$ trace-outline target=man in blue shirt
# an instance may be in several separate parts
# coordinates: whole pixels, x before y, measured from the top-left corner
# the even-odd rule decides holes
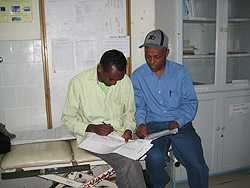
[[[192,121],[196,115],[198,103],[196,94],[193,86],[191,77],[184,66],[166,59],[169,53],[168,44],[168,37],[162,30],[153,30],[147,34],[144,43],[139,47],[144,47],[146,64],[141,65],[138,69],[134,71],[131,77],[134,89],[136,106],[136,113],[137,135],[142,138],[146,137],[148,134],[161,131],[165,129],[169,129],[178,128],[178,132],[176,135],[160,137],[152,142],[153,146],[147,154],[146,161],[146,166],[149,176],[151,187],[156,188],[164,188],[170,179],[165,169],[166,165],[166,154],[171,144],[174,153],[176,157],[187,170],[188,181],[191,188],[208,188],[208,168],[204,159],[202,147],[200,138],[195,131],[192,125]]]

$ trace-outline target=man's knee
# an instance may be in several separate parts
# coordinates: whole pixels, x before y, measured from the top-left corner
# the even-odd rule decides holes
[[[156,163],[161,162],[159,163],[166,161],[166,156],[164,155],[162,155],[162,153],[155,152],[153,153],[148,153],[146,159],[147,162],[151,162]]]

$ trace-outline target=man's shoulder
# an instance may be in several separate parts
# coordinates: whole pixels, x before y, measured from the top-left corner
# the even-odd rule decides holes
[[[184,65],[171,60],[167,60],[167,63],[171,66],[177,69],[183,69],[184,67]]]
[[[144,74],[148,71],[146,71],[148,65],[147,64],[143,64],[141,65],[133,71],[132,76],[132,77],[136,75]]]
[[[95,67],[90,69],[89,69],[81,71],[81,72],[76,75],[72,78],[72,81],[77,80],[84,80],[93,79],[95,76],[96,72],[96,68]]]
[[[131,80],[129,76],[126,74],[125,74],[124,78],[118,82],[117,86],[122,84],[123,85],[130,85],[131,84]]]
[[[170,69],[171,70],[175,72],[181,72],[185,71],[185,66],[182,64],[175,62],[176,61],[167,60],[168,65]]]

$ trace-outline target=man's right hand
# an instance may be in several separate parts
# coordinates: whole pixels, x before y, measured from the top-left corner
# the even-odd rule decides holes
[[[110,134],[110,133],[114,131],[114,129],[111,124],[106,124],[102,123],[104,124],[89,124],[87,128],[86,127],[86,132],[93,132],[97,134],[102,136],[106,136]]]
[[[148,132],[146,126],[143,124],[142,124],[138,126],[136,130],[136,135],[140,138],[144,138],[148,136]]]

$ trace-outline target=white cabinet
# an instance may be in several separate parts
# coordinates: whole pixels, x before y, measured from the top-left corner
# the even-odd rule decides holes
[[[218,128],[218,132],[217,143],[222,143],[219,148],[216,149],[218,153],[220,158],[219,158],[217,166],[219,171],[225,171],[237,169],[246,167],[250,165],[250,149],[249,145],[250,125],[250,91],[236,91],[234,92],[223,93],[223,110],[224,114],[221,118],[224,122]]]
[[[170,58],[174,59],[179,62],[185,64],[192,76],[194,84],[199,91],[206,92],[207,90],[211,91],[235,89],[249,89],[250,71],[250,39],[248,36],[250,32],[250,1],[242,0],[178,0],[174,1],[170,0],[155,0],[155,18],[156,28],[160,28],[168,34],[170,39]]]
[[[169,58],[185,65],[188,69],[192,76],[193,83],[198,94],[199,102],[198,112],[194,122],[194,126],[201,137],[206,160],[210,169],[210,174],[243,168],[250,165],[250,150],[247,145],[250,133],[250,83],[250,37],[248,37],[250,30],[250,1],[242,0],[155,0],[155,27],[161,29],[166,32],[169,37],[170,43],[170,54]],[[177,178],[183,179],[186,176],[181,167],[177,172]]]

